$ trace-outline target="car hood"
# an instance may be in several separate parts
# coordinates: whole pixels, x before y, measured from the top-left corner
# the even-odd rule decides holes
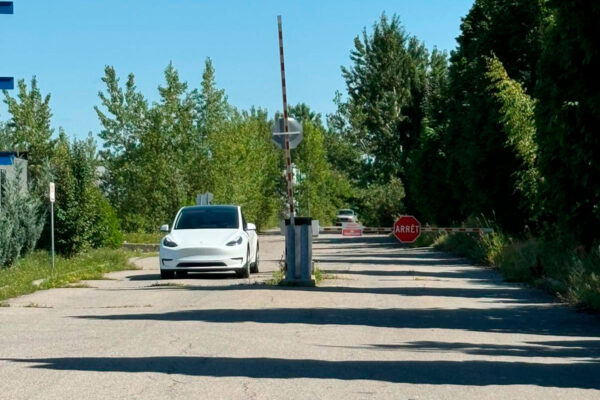
[[[177,243],[179,247],[206,247],[223,246],[228,242],[236,237],[242,232],[238,229],[192,229],[188,230],[173,230],[169,235],[170,238]]]

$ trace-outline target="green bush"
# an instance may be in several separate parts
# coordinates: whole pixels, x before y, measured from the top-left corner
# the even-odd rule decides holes
[[[35,246],[42,232],[45,212],[43,206],[40,201],[31,195],[28,190],[23,190],[16,179],[9,179],[0,189],[2,192],[2,202],[0,205],[0,267],[11,265],[19,258],[31,252]]]
[[[117,248],[121,247],[123,240],[123,234],[121,230],[119,221],[115,211],[99,190],[95,190],[94,193],[94,198],[92,203],[97,210],[94,223],[92,227],[92,234],[90,238],[92,247],[97,248],[102,247]]]

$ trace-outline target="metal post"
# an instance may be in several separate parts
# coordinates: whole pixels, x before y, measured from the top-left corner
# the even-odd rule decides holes
[[[49,197],[50,203],[51,225],[51,257],[52,271],[56,270],[55,269],[55,259],[54,236],[54,213],[55,191],[55,186],[54,182],[49,182]]]
[[[290,213],[290,226],[287,233],[292,236],[290,238],[291,243],[295,243],[295,213],[293,195],[293,172],[291,160],[291,152],[288,132],[289,134],[286,86],[283,42],[282,29],[282,19],[280,15],[277,17],[278,25],[278,30],[280,57],[281,75],[282,88],[283,110],[284,130],[286,134],[285,136],[284,134],[285,142],[287,177],[287,184]],[[295,261],[292,265],[288,262],[286,274],[286,279],[294,278]],[[292,251],[294,254],[288,254],[287,260],[295,260],[295,246],[293,245],[288,247],[288,251]]]
[[[50,202],[51,220],[51,261],[52,269],[54,272],[55,268],[55,257],[54,236],[54,206],[53,208],[54,202]]]

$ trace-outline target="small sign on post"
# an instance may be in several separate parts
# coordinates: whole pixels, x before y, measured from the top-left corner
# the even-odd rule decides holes
[[[55,192],[55,184],[52,182],[50,182],[49,187],[50,210],[51,218],[51,263],[53,271],[55,267],[55,259],[54,236],[54,214]]]
[[[214,197],[212,193],[208,192],[207,193],[199,194],[197,195],[196,202],[197,205],[211,205],[211,203]]]

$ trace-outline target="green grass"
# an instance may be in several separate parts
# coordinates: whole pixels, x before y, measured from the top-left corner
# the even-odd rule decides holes
[[[124,242],[130,243],[141,244],[158,244],[165,235],[166,234],[161,232],[151,233],[143,233],[131,232],[129,233],[124,233]]]
[[[265,284],[270,285],[286,285],[285,278],[285,271],[281,268],[273,272],[272,278],[266,281],[265,280]],[[323,273],[318,267],[315,267],[314,272],[314,276],[316,285],[320,284],[320,283],[326,279],[337,279],[337,276],[330,274]]]
[[[118,249],[103,249],[91,250],[85,253],[69,258],[57,256],[55,262],[55,270],[51,269],[49,253],[42,251],[37,251],[21,259],[12,267],[0,269],[0,301],[41,290],[72,285],[82,280],[101,279],[106,272],[134,269],[133,265],[129,264],[128,259],[138,254]],[[42,280],[38,287],[32,282]]]
[[[285,271],[281,268],[276,270],[272,272],[272,278],[264,282],[268,285],[273,285],[277,286],[282,284],[285,278]]]

